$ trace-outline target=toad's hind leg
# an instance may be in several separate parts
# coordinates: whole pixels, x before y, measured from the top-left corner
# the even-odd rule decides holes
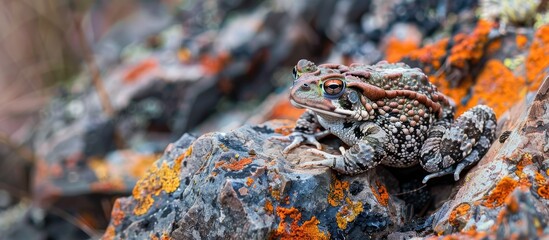
[[[495,138],[496,124],[495,114],[491,108],[483,105],[479,105],[469,110],[460,116],[455,122],[451,123],[448,118],[441,120],[433,125],[430,129],[421,151],[421,156],[420,163],[425,170],[433,173],[427,176],[422,180],[425,184],[429,179],[454,173],[454,179],[459,181],[459,173],[466,167],[479,161],[488,150],[492,142]]]

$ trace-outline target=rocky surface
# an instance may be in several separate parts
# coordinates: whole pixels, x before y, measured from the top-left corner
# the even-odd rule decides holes
[[[305,169],[295,166],[306,154],[308,159],[316,158],[304,152],[305,146],[286,156],[280,154],[286,143],[271,138],[292,129],[291,121],[274,121],[259,125],[248,125],[226,133],[210,133],[197,138],[186,135],[168,147],[163,155],[137,184],[131,197],[118,199],[113,210],[113,219],[103,239],[124,238],[139,239],[151,237],[161,238],[167,236],[176,239],[205,239],[226,238],[237,239],[296,238],[305,237],[320,239],[368,236],[381,237],[394,230],[403,223],[403,201],[389,196],[385,183],[395,179],[381,169],[353,177],[337,175],[325,168]]]
[[[518,232],[523,221],[528,226],[545,226],[546,221],[535,210],[543,211],[546,173],[545,152],[535,150],[542,141],[545,116],[540,121],[528,120],[523,116],[541,112],[527,103],[515,105],[527,98],[532,99],[548,72],[549,36],[548,17],[542,13],[547,4],[538,6],[537,14],[511,16],[513,8],[493,1],[456,1],[348,0],[342,1],[318,0],[306,2],[245,0],[241,1],[185,1],[168,10],[146,4],[137,19],[124,21],[96,43],[93,54],[99,73],[88,67],[41,112],[41,123],[26,128],[35,130],[33,136],[21,136],[16,139],[33,139],[28,149],[0,135],[0,232],[10,238],[83,238],[100,236],[110,222],[105,238],[116,236],[165,237],[216,236],[235,226],[250,236],[297,237],[306,234],[335,238],[364,235],[400,238],[454,234],[458,237],[484,236],[499,237]],[[287,156],[276,153],[288,143],[268,140],[270,136],[289,133],[292,122],[264,122],[274,118],[296,119],[302,111],[291,106],[286,95],[292,68],[299,58],[308,58],[316,62],[371,63],[384,59],[394,62],[401,61],[423,70],[442,92],[454,99],[459,113],[478,104],[485,104],[495,109],[500,125],[499,140],[488,155],[464,180],[456,183],[446,177],[424,186],[417,181],[426,174],[416,169],[396,169],[384,168],[356,177],[338,175],[324,169],[302,169],[295,166],[297,162],[315,159],[300,149]],[[187,135],[162,155],[165,146],[179,138],[185,131],[198,135],[214,132],[195,139]],[[219,232],[192,230],[201,218]],[[338,153],[334,139],[324,142],[330,152]],[[91,83],[97,75],[104,84],[102,88]],[[200,158],[198,149],[213,153]],[[515,210],[512,199],[513,195],[521,210]],[[95,8],[93,16],[100,17],[101,8]],[[130,195],[134,196],[114,202],[117,197]],[[534,219],[532,223],[515,219]],[[249,126],[238,129],[246,121]]]
[[[118,199],[104,239],[162,237],[178,239],[230,238],[234,239],[295,238],[328,239],[362,238],[366,237],[395,239],[441,235],[462,238],[482,238],[507,239],[515,237],[533,239],[549,234],[548,186],[549,165],[546,161],[549,143],[546,125],[549,118],[549,81],[545,81],[538,93],[512,110],[509,115],[500,120],[502,135],[479,164],[474,167],[454,187],[455,191],[448,199],[438,200],[440,206],[423,217],[407,212],[407,205],[412,205],[430,192],[423,192],[412,201],[405,202],[406,197],[399,193],[407,190],[390,171],[380,167],[357,176],[341,176],[326,168],[305,169],[295,165],[304,160],[314,160],[315,156],[305,152],[303,146],[285,156],[280,153],[286,145],[272,137],[288,133],[292,126],[290,122],[274,121],[259,125],[245,126],[227,133],[210,133],[197,138],[186,135],[168,147],[164,154],[135,186],[131,197]],[[323,148],[336,152],[332,141],[327,141]],[[430,185],[430,191],[436,192],[436,183]],[[419,174],[412,171],[407,174]],[[398,175],[404,174],[400,169]]]

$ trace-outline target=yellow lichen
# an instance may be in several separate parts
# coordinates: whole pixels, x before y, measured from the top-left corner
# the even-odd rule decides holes
[[[144,177],[138,180],[132,192],[132,195],[136,202],[133,213],[136,215],[141,215],[146,213],[155,201],[152,195],[157,196],[163,191],[167,193],[172,193],[179,187],[180,183],[179,175],[182,159],[177,158],[172,167],[169,166],[167,162],[162,162],[161,166],[159,169],[155,163],[147,172]]]
[[[330,205],[335,207],[336,206],[340,205],[345,196],[345,191],[348,191],[349,187],[349,185],[348,181],[342,181],[338,180],[335,176],[333,176],[333,180],[331,185],[330,186],[330,191],[328,194],[327,200]]]
[[[161,181],[162,188],[165,192],[170,193],[174,192],[179,186],[180,185],[179,172],[169,167],[166,162],[164,162],[161,167],[160,171]]]
[[[360,201],[354,202],[353,202],[348,198],[346,198],[346,205],[342,206],[336,214],[336,221],[339,228],[344,230],[346,229],[349,222],[353,222],[356,218],[363,210],[363,206],[361,202]]]
[[[302,217],[301,213],[295,207],[289,208],[278,207],[276,210],[278,216],[280,220],[278,227],[273,234],[271,238],[283,239],[281,240],[292,239],[329,239],[329,235],[318,228],[318,225],[320,222],[315,216],[299,225]]]

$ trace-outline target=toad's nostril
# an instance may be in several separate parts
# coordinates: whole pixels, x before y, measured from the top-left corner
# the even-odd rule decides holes
[[[305,83],[301,85],[301,89],[305,91],[309,90],[310,88],[309,84]]]

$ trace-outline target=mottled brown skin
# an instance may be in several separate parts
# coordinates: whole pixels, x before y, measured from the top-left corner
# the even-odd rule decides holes
[[[308,60],[300,60],[294,70],[295,81],[290,94],[291,101],[294,106],[308,109],[297,122],[294,133],[290,137],[294,141],[283,151],[287,152],[303,143],[310,143],[321,149],[317,139],[328,134],[334,134],[351,148],[342,151],[342,155],[334,155],[312,149],[312,153],[323,156],[326,160],[303,163],[304,166],[328,166],[342,173],[355,174],[366,171],[380,164],[396,167],[408,167],[420,163],[424,169],[432,173],[424,178],[424,183],[431,178],[454,173],[454,178],[458,181],[461,170],[479,160],[485,154],[495,137],[496,120],[494,112],[487,106],[477,106],[468,111],[454,121],[454,110],[448,98],[437,91],[436,87],[429,82],[427,77],[420,69],[412,68],[402,63],[394,64],[383,62],[372,65],[353,64],[349,66],[337,64],[325,64],[317,66]]]

